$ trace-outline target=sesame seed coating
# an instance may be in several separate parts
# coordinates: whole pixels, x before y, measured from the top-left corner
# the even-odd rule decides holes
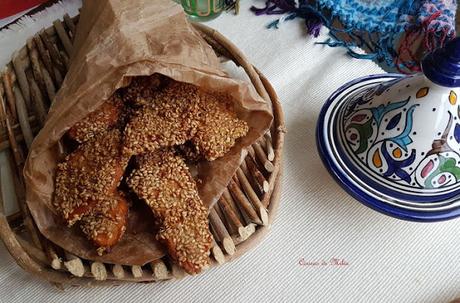
[[[164,81],[165,81],[165,77],[159,74],[154,74],[150,76],[140,76],[133,78],[129,86],[119,89],[118,93],[119,92],[123,100],[134,105],[145,105],[150,103],[153,95],[161,86]]]
[[[70,154],[58,165],[56,170],[55,193],[53,203],[56,209],[63,217],[67,222],[70,227],[83,216],[89,214],[93,208],[97,205],[103,209],[110,209],[114,200],[106,199],[107,196],[113,195],[123,175],[128,159],[121,155],[121,135],[119,130],[115,129],[100,134],[79,146],[75,151]]]
[[[125,198],[120,193],[116,193],[112,196],[106,196],[107,202],[96,205],[88,215],[83,216],[79,223],[81,229],[88,239],[98,248],[97,251],[100,256],[111,249],[122,237],[126,229],[128,213],[128,204]],[[104,205],[111,205],[107,210]]]
[[[101,132],[109,130],[117,125],[123,112],[123,101],[114,94],[109,100],[104,103],[96,110],[70,128],[67,133],[69,137],[79,143],[86,142]]]
[[[199,101],[201,111],[200,112],[198,127],[192,139],[192,141],[197,151],[205,157],[208,161],[212,161],[225,155],[235,143],[236,139],[245,136],[249,129],[246,122],[237,118],[236,114],[228,101],[225,97],[202,92]]]
[[[81,144],[57,166],[53,205],[70,227],[77,222],[85,235],[97,248],[97,253],[102,254],[118,243],[125,231],[129,206],[124,195],[118,188],[131,156],[135,156],[137,167],[125,174],[130,176],[125,180],[132,191],[150,207],[159,226],[156,238],[165,245],[171,257],[189,273],[198,273],[208,264],[212,239],[209,229],[208,210],[199,197],[196,183],[184,161],[195,162],[205,160],[211,161],[225,155],[235,143],[237,139],[246,135],[249,129],[246,122],[238,118],[232,104],[227,96],[208,93],[193,85],[175,81],[158,74],[150,76],[135,77],[129,86],[118,90],[109,100],[70,129],[67,135]]]
[[[203,204],[198,194],[196,185],[184,161],[180,156],[176,156],[172,150],[161,150],[155,153],[146,154],[138,157],[138,168],[133,170],[127,181],[129,187],[142,199],[149,205],[161,226],[156,238],[165,244],[171,257],[189,273],[199,273],[204,266],[209,265],[209,254],[212,240],[208,224],[208,209]]]
[[[245,136],[248,131],[248,126],[245,121],[238,119],[227,97],[207,93],[190,84],[172,81],[165,88],[152,95],[150,105],[143,107],[137,111],[132,119],[127,125],[124,132],[125,136],[124,148],[126,153],[135,155],[147,152],[153,152],[160,148],[183,144],[190,139],[197,151],[206,159],[211,161],[223,156],[235,143],[236,139]]]
[[[196,163],[204,159],[203,158],[203,157],[199,152],[195,145],[189,140],[184,143],[185,144],[177,145],[175,148],[176,152],[181,156],[187,161],[190,163]]]
[[[198,109],[198,104],[195,102],[197,98],[197,91],[196,87],[189,85],[186,86],[173,83],[163,90],[158,92],[152,96],[152,103],[141,108],[134,113],[132,119],[128,123],[124,132],[125,139],[124,144],[124,152],[128,154],[135,155],[141,154],[147,152],[153,152],[162,147],[167,147],[182,144],[193,136],[197,126],[197,122],[194,116]]]

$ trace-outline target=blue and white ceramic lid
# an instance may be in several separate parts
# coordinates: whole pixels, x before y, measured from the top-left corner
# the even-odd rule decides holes
[[[373,75],[357,79],[341,87],[328,99],[321,112],[317,128],[318,149],[325,165],[343,187],[361,202],[381,212],[402,219],[418,221],[434,221],[450,219],[460,215],[460,38],[450,42],[444,49],[440,49],[426,57],[422,64],[424,73],[408,76],[393,74]]]

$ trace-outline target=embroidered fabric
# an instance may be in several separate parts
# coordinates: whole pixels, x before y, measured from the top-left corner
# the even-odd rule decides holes
[[[264,8],[251,7],[251,10],[257,15],[267,14],[272,15],[284,15],[266,26],[270,28],[277,28],[282,22],[298,18],[303,18],[309,34],[317,37],[323,24],[330,29],[331,38],[321,43],[332,47],[341,46],[347,48],[349,54],[355,58],[370,59],[386,63],[389,67],[393,67],[402,72],[416,72],[420,70],[420,56],[415,56],[414,44],[422,42],[423,53],[429,52],[443,45],[446,41],[455,37],[455,16],[457,4],[455,0],[318,0],[314,2],[303,0],[267,0]],[[355,46],[368,50],[366,54],[358,53],[354,50]],[[334,25],[337,18],[342,26],[338,28]],[[345,33],[346,39],[342,38]]]

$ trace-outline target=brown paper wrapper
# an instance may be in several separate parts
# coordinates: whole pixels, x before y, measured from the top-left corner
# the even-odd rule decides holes
[[[128,84],[133,76],[148,75],[159,73],[176,80],[194,84],[207,91],[228,94],[234,102],[239,117],[249,123],[250,130],[247,136],[237,141],[236,145],[223,157],[212,162],[204,162],[198,165],[198,175],[203,181],[199,188],[200,196],[206,205],[212,206],[219,197],[240,163],[244,148],[252,143],[268,129],[272,119],[269,105],[256,93],[252,85],[230,78],[220,67],[219,61],[213,50],[199,35],[187,21],[181,7],[170,0],[139,0],[135,1],[113,0],[84,1],[77,32],[74,52],[69,70],[50,110],[46,123],[33,142],[24,170],[27,191],[26,195],[29,208],[41,233],[50,240],[70,252],[85,259],[128,265],[142,265],[164,255],[163,248],[155,241],[152,218],[136,208],[130,210],[130,223],[122,241],[114,247],[110,253],[100,256],[95,253],[95,249],[84,237],[77,228],[67,228],[55,213],[52,204],[56,166],[59,160],[57,143],[69,128],[98,107],[113,94],[115,90]]]

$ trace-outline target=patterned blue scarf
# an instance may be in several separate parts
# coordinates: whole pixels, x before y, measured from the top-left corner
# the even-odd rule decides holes
[[[442,46],[446,41],[455,37],[455,14],[457,5],[455,0],[318,0],[313,3],[306,0],[267,0],[264,8],[251,7],[251,10],[257,15],[284,15],[279,19],[275,20],[266,27],[271,28],[278,28],[280,23],[297,18],[303,18],[309,34],[318,37],[322,24],[330,29],[331,38],[319,44],[326,44],[333,47],[340,46],[347,48],[349,54],[356,58],[371,59],[397,69],[401,72],[415,72],[420,70],[419,62],[422,55],[415,53],[421,44],[422,53],[430,52],[436,48]],[[364,54],[355,52],[356,46],[364,49],[368,52]],[[340,28],[335,24],[340,23]]]

